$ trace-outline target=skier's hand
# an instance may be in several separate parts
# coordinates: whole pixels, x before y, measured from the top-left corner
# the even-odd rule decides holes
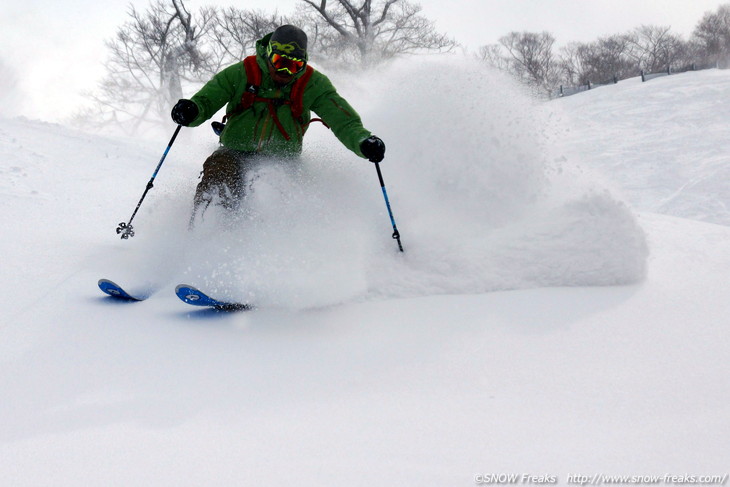
[[[370,137],[362,141],[360,145],[360,149],[362,153],[370,162],[377,163],[383,160],[385,152],[385,144],[379,137],[372,135]]]
[[[181,125],[186,126],[196,119],[199,113],[198,107],[193,101],[186,99],[180,99],[172,109],[171,116],[174,122]]]

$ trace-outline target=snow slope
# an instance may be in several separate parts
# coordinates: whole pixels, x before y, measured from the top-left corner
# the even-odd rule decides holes
[[[725,101],[730,95],[730,78],[725,70],[710,70],[701,72],[690,72],[659,78],[643,83],[639,78],[623,81],[607,89],[596,89],[585,95],[565,98],[560,103],[575,117],[564,135],[580,158],[589,153],[593,168],[598,168],[623,191],[623,195],[637,210],[655,212],[726,225],[730,224],[730,202],[727,182],[730,178],[727,149],[727,121],[730,117],[730,108]]]
[[[212,218],[192,235],[184,229],[200,161],[211,150],[211,135],[184,129],[136,220],[137,236],[122,243],[113,232],[117,223],[128,218],[164,148],[163,144],[93,136],[32,120],[0,120],[0,207],[3,217],[3,315],[0,339],[0,478],[9,485],[471,485],[476,474],[523,473],[556,475],[562,485],[570,474],[727,474],[728,432],[728,315],[729,228],[722,207],[707,201],[728,201],[730,190],[717,176],[727,167],[721,127],[729,121],[726,111],[705,109],[730,86],[728,71],[689,73],[641,84],[627,82],[543,105],[534,104],[498,75],[468,71],[452,61],[433,61],[449,65],[449,81],[462,86],[484,82],[483,99],[432,97],[444,83],[429,65],[391,70],[378,90],[337,83],[389,145],[384,174],[407,253],[396,252],[373,168],[343,151],[325,130],[313,132],[301,166],[267,165],[257,171],[240,225],[218,228]],[[176,281],[188,280],[261,305],[254,313],[224,314],[189,308],[171,294]],[[159,285],[161,291],[144,303],[117,303],[94,288],[102,275],[134,286]],[[664,115],[679,105],[696,131]],[[646,142],[647,120],[653,133],[664,136],[660,147]],[[412,88],[406,100],[395,91],[406,79]],[[641,118],[619,117],[623,110],[643,111]],[[621,198],[642,210],[636,217]],[[685,183],[712,180],[712,187]]]

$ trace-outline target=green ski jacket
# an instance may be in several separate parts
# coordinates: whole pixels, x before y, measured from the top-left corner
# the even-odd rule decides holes
[[[189,126],[198,126],[215,115],[220,108],[227,104],[226,111],[229,117],[220,138],[221,144],[228,148],[271,155],[296,155],[302,151],[302,139],[311,119],[311,111],[315,112],[332,130],[338,139],[349,149],[359,156],[364,157],[360,151],[359,144],[371,135],[363,126],[359,115],[337,91],[326,76],[315,70],[305,88],[303,95],[303,112],[300,120],[295,120],[289,105],[283,104],[276,108],[277,117],[290,138],[286,140],[274,121],[267,102],[256,101],[249,109],[236,113],[247,85],[247,77],[243,62],[239,62],[220,71],[198,92],[191,99],[199,108],[199,115]],[[269,75],[266,52],[271,33],[256,42],[257,62],[262,71],[261,85],[258,93],[258,97],[288,100],[294,81],[283,87],[277,87]],[[303,74],[303,70],[296,77]]]

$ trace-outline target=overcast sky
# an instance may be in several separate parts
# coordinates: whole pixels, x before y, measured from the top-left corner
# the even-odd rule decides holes
[[[10,70],[17,81],[15,90],[11,92],[6,79],[0,81],[0,91],[4,92],[0,114],[9,115],[21,114],[29,118],[60,122],[81,101],[80,91],[94,88],[103,71],[101,64],[106,54],[104,43],[127,18],[128,5],[132,4],[143,10],[149,5],[149,0],[3,0],[0,4],[0,63]],[[496,42],[499,37],[513,30],[549,31],[556,37],[560,46],[572,41],[589,41],[603,35],[624,32],[642,24],[669,25],[678,33],[688,36],[704,12],[715,9],[728,1],[707,0],[413,0],[423,5],[423,14],[436,22],[438,29],[451,35],[472,50],[481,45]],[[282,13],[292,12],[298,0],[249,0],[242,2],[227,0],[187,0],[186,5],[193,11],[203,5],[234,5],[240,8],[278,9]]]

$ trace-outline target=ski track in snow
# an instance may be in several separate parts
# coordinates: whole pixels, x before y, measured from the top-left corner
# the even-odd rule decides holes
[[[0,206],[4,222],[2,303],[5,311],[0,330],[0,478],[9,485],[281,485],[295,480],[298,485],[473,485],[475,473],[526,472],[557,475],[562,484],[569,474],[724,474],[728,444],[728,275],[730,268],[726,135],[730,72],[714,70],[673,76],[643,83],[632,80],[549,103],[534,103],[506,78],[449,60],[420,61],[385,71],[377,88],[339,75],[334,82],[388,146],[383,172],[406,252],[397,251],[373,166],[342,149],[327,130],[313,127],[300,167],[265,163],[253,173],[245,210],[232,225],[221,225],[214,212],[194,233],[186,231],[190,204],[202,160],[215,146],[205,129],[182,131],[135,221],[137,237],[120,242],[113,229],[128,219],[164,148],[164,143],[89,135],[57,125],[22,119],[0,120]],[[174,284],[187,281],[205,290],[260,305],[253,313],[225,314],[191,308],[173,297]],[[103,297],[95,286],[101,276],[135,289],[160,288],[147,302],[130,304]]]

